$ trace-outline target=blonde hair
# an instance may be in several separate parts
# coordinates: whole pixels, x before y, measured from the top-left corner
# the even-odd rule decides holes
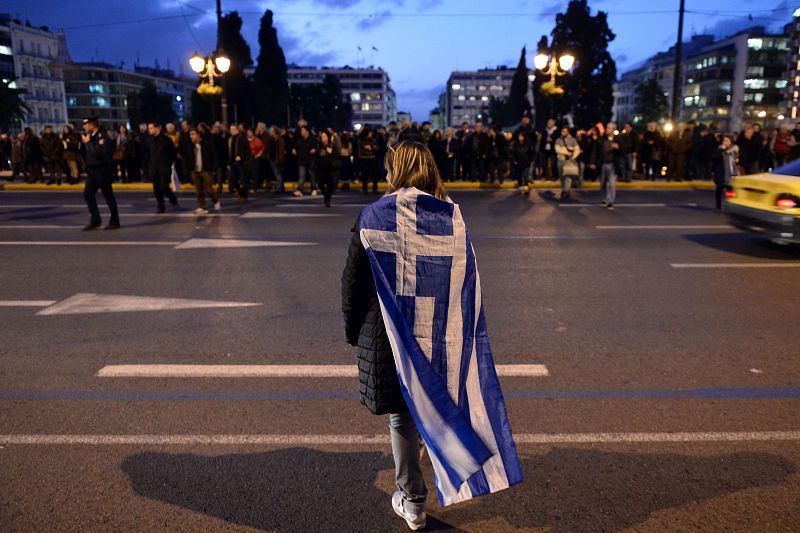
[[[384,161],[389,185],[388,194],[406,187],[414,187],[443,200],[448,198],[440,174],[430,150],[423,143],[408,141],[401,141],[393,145],[390,144]]]

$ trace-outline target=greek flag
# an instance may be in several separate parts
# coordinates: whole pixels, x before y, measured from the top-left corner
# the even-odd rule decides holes
[[[428,450],[434,469],[440,506],[445,506],[506,488],[523,480],[504,400],[496,373],[487,333],[481,298],[480,282],[473,249],[458,206],[410,187],[386,196],[364,209],[359,222],[360,237],[369,257],[389,340],[391,344],[404,397]]]

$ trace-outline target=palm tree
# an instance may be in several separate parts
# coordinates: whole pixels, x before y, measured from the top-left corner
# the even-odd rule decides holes
[[[0,83],[0,130],[8,130],[11,126],[22,122],[31,110],[21,96],[25,91],[11,88],[8,83]]]

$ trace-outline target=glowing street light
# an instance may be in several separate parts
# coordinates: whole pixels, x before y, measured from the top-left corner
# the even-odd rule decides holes
[[[563,87],[557,86],[556,81],[557,76],[564,75],[574,66],[575,57],[569,54],[565,54],[559,57],[554,54],[551,55],[544,52],[540,52],[534,58],[534,66],[546,76],[550,76],[550,80],[543,83],[541,87],[542,91],[550,95],[559,95],[564,93]]]
[[[203,58],[199,53],[195,53],[189,60],[190,68],[203,80],[197,89],[200,94],[217,95],[223,92],[222,88],[219,84],[215,83],[215,78],[221,78],[230,69],[231,63],[230,59],[224,55],[216,53]]]

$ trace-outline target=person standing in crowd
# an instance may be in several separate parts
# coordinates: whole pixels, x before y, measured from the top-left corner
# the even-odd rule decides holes
[[[642,151],[641,156],[644,166],[644,178],[655,181],[661,173],[663,153],[663,139],[658,129],[658,124],[654,122],[647,123],[647,128],[644,133],[643,142],[641,146]]]
[[[730,187],[733,177],[738,175],[738,163],[739,147],[733,141],[733,136],[722,136],[721,143],[718,148],[713,160],[715,191],[715,209],[719,212],[722,208],[722,200],[726,190]]]
[[[451,181],[455,180],[458,174],[458,166],[460,147],[460,142],[457,136],[456,136],[454,128],[448,127],[446,131],[446,137],[444,141],[444,148],[447,160],[444,173],[442,177],[446,181]]]
[[[228,164],[229,152],[227,140],[224,129],[218,121],[211,128],[211,141],[217,156],[216,161],[217,166],[214,170],[214,184],[218,198],[222,198]]]
[[[590,157],[592,166],[600,170],[601,191],[604,195],[604,200],[600,203],[609,210],[613,210],[616,194],[616,173],[615,164],[619,156],[620,146],[615,132],[617,127],[615,123],[608,123],[603,134],[599,138]]]
[[[740,163],[743,168],[745,174],[755,174],[759,172],[759,167],[761,159],[761,151],[763,142],[759,135],[755,134],[753,126],[747,123],[740,134],[736,143],[739,149],[739,157]]]
[[[43,181],[42,172],[42,166],[44,163],[40,139],[35,135],[30,127],[26,127],[23,132],[22,144],[22,148],[24,163],[29,177],[27,182],[32,183]]]
[[[121,183],[129,183],[128,168],[129,157],[128,153],[133,143],[125,124],[120,124],[118,130],[115,140],[115,149],[113,154],[113,158],[115,169],[114,173]]]
[[[246,131],[242,130],[241,125],[233,124],[230,127],[229,148],[229,159],[230,165],[229,186],[229,190],[237,195],[236,203],[241,203],[246,202],[248,197],[249,184],[248,163],[252,156],[249,143],[247,137]]]
[[[425,121],[422,125],[420,132],[422,137],[422,141],[427,147],[427,144],[430,140],[433,134],[431,127],[431,122]]]
[[[161,125],[152,121],[148,126],[149,137],[148,141],[148,156],[149,164],[148,173],[152,180],[154,195],[157,201],[157,214],[165,213],[165,196],[176,211],[179,207],[178,200],[170,187],[172,170],[176,157],[176,150],[174,141],[163,133]]]
[[[99,126],[97,117],[83,120],[84,130],[82,137],[82,150],[87,174],[87,178],[84,189],[84,198],[90,213],[90,222],[84,227],[84,231],[93,230],[101,226],[101,218],[96,199],[96,194],[99,188],[110,211],[110,221],[104,229],[109,230],[120,229],[120,222],[117,203],[113,191],[113,143]]]
[[[692,141],[691,135],[687,132],[685,123],[681,122],[670,135],[667,140],[668,164],[668,180],[682,181],[686,179],[685,170],[686,159],[691,149]]]
[[[309,179],[312,197],[317,195],[313,164],[314,160],[317,156],[316,152],[317,148],[316,140],[312,136],[308,126],[302,126],[300,129],[300,136],[295,141],[295,146],[292,153],[297,156],[298,174],[298,178],[297,189],[294,194],[296,196],[303,196],[303,189],[307,178]]]
[[[215,211],[221,211],[221,205],[214,186],[214,175],[218,165],[216,148],[210,140],[196,129],[190,129],[189,135],[194,149],[192,162],[193,166],[192,177],[198,206],[194,213],[199,214],[209,214],[205,196],[207,193],[213,204]]]
[[[438,169],[441,176],[446,176],[447,174],[446,168],[448,164],[447,155],[445,151],[445,145],[441,131],[437,129],[433,133],[432,137],[427,142],[427,146],[433,156]]]
[[[532,156],[530,168],[528,172],[528,175],[525,180],[525,186],[530,181],[531,177],[535,175],[535,160],[537,144],[539,139],[538,134],[532,125],[530,116],[526,114],[521,119],[520,125],[513,133],[510,144],[514,145],[520,133],[521,133],[527,138],[531,145],[531,150],[530,155]],[[513,167],[513,153],[512,155],[512,169]]]
[[[482,122],[478,121],[475,125],[475,130],[471,137],[471,152],[473,159],[472,166],[473,174],[471,177],[472,180],[485,181],[487,176],[488,159],[490,148],[490,140],[488,135],[484,130],[484,126]]]
[[[790,131],[788,125],[781,125],[777,134],[774,138],[772,143],[771,150],[774,156],[775,168],[780,167],[789,162],[791,152],[797,143],[794,137]]]
[[[693,120],[689,122],[694,125],[692,137],[692,145],[690,151],[690,162],[692,179],[697,180],[704,180],[708,178],[705,169],[705,165],[703,157],[703,149],[704,137],[706,134],[706,128],[702,125],[695,124]]]
[[[63,171],[64,149],[64,144],[57,134],[54,133],[52,127],[48,125],[44,127],[44,133],[41,140],[42,152],[49,179],[47,185],[57,184],[61,186]]]
[[[579,176],[579,168],[577,160],[581,153],[580,146],[576,139],[572,136],[569,128],[565,126],[561,129],[561,134],[554,142],[554,149],[557,156],[556,170],[561,184],[561,199],[569,199],[572,181]]]
[[[261,182],[262,176],[262,165],[264,162],[265,145],[253,129],[247,129],[247,139],[250,149],[251,157],[246,166],[246,171],[250,178],[250,185],[254,191],[260,189],[264,183]],[[239,128],[243,129],[246,127],[242,124]]]
[[[136,139],[137,156],[139,161],[140,174],[142,182],[149,180],[152,176],[149,175],[150,162],[149,153],[150,138],[147,123],[139,123],[139,133]]]
[[[336,185],[333,173],[333,164],[336,157],[335,151],[330,137],[326,131],[320,132],[320,138],[317,150],[316,162],[315,163],[317,180],[324,197],[324,203],[326,207],[331,207],[331,199]]]
[[[192,183],[192,171],[193,167],[192,163],[193,153],[194,149],[189,135],[190,127],[188,121],[183,120],[180,125],[180,132],[170,136],[174,139],[176,138],[176,149],[177,149],[175,166],[181,183]]]
[[[627,122],[617,139],[620,149],[620,158],[618,163],[620,170],[620,181],[625,182],[631,182],[633,178],[633,173],[636,166],[635,157],[637,149],[637,138],[631,122]]]
[[[19,176],[27,180],[27,170],[25,164],[23,141],[23,134],[16,136],[12,136],[11,141],[11,157],[12,173],[11,180],[13,181],[18,176]]]
[[[528,194],[529,190],[529,171],[532,159],[532,139],[522,131],[518,129],[512,144],[511,150],[512,164],[512,180],[516,180],[518,189],[521,194]]]
[[[505,175],[505,170],[508,154],[508,148],[505,136],[496,124],[492,124],[490,128],[489,139],[489,152],[487,160],[488,164],[488,178],[492,184],[496,179],[499,184],[503,183]]]
[[[375,195],[378,191],[379,169],[377,163],[378,144],[371,126],[365,126],[359,134],[358,146],[357,151],[360,164],[360,170],[362,190],[362,194],[367,194],[369,181],[372,181],[372,191]]]
[[[470,126],[467,122],[463,122],[457,135],[460,145],[460,151],[458,156],[457,167],[458,171],[455,180],[467,181],[471,179],[472,173],[472,138],[473,134],[470,130]]]
[[[0,135],[0,170],[11,170],[10,162],[11,150],[11,141],[7,132],[2,132]]]
[[[271,126],[265,136],[265,146],[266,162],[272,175],[273,175],[276,181],[274,192],[280,194],[285,192],[283,177],[283,164],[285,160],[286,152],[284,139],[279,134],[277,126]]]
[[[557,158],[555,148],[555,144],[558,137],[558,131],[555,119],[548,119],[546,123],[546,127],[542,135],[541,141],[542,145],[540,150],[540,175],[546,179],[553,179],[557,172]]]

